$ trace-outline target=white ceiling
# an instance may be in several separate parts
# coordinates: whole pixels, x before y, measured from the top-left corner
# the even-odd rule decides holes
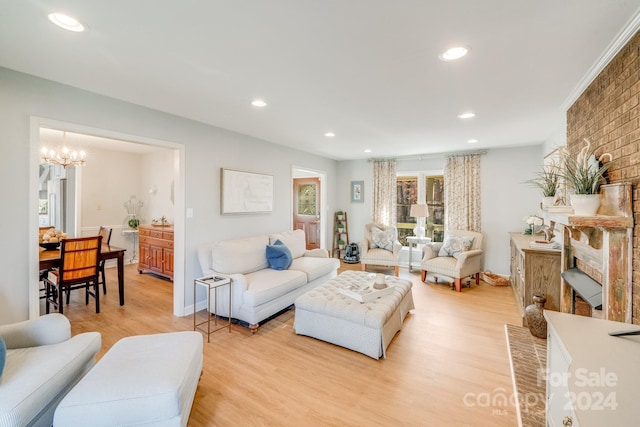
[[[87,1],[83,0],[2,0],[0,7],[0,66],[12,69],[314,153],[337,159],[401,156],[538,144],[562,129],[564,112],[576,89],[624,29],[636,24],[640,0],[260,0],[134,0]],[[72,33],[53,26],[46,18],[53,11],[71,14],[89,27],[84,33]],[[459,42],[471,46],[470,55],[456,62],[440,62],[438,53]],[[455,116],[470,109],[478,115],[465,122]],[[249,104],[255,98],[263,98],[269,105],[261,110]],[[331,140],[323,136],[327,130],[337,133]],[[475,144],[465,142],[472,137],[481,141]]]

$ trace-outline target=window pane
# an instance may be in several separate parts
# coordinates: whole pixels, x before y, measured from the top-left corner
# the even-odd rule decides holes
[[[416,218],[410,216],[410,211],[411,205],[417,203],[418,187],[418,180],[417,176],[404,176],[400,177],[397,177],[397,219],[398,239],[403,246],[407,246],[406,237],[413,235],[413,228],[415,228]]]
[[[429,176],[425,178],[426,200],[429,211],[429,216],[426,222],[426,237],[430,237],[434,241],[440,242],[443,240],[444,228],[444,181],[443,176]]]
[[[299,186],[298,199],[298,204],[297,211],[299,215],[316,215],[317,211],[316,206],[316,184],[304,184]]]

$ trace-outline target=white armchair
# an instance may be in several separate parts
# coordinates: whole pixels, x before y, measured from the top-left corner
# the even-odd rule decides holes
[[[33,426],[52,426],[55,408],[66,394],[95,364],[95,357],[101,347],[101,335],[97,332],[87,332],[71,336],[71,326],[69,320],[62,314],[56,313],[17,323],[0,326],[0,335],[5,341],[7,350],[6,362],[0,383],[0,426],[28,425]]]
[[[398,276],[400,252],[402,246],[397,239],[397,231],[395,227],[389,227],[381,224],[372,223],[365,225],[365,233],[364,240],[359,243],[360,258],[362,271],[366,271],[366,265],[369,264],[388,267],[394,267],[395,276]]]
[[[453,278],[455,285],[455,289],[460,292],[462,283],[462,278],[469,276],[475,275],[476,284],[479,284],[479,275],[482,268],[482,253],[483,235],[477,232],[458,230],[447,230],[444,235],[444,241],[425,245],[423,249],[423,256],[421,266],[421,280],[426,283],[426,277],[428,272],[434,274],[437,283],[437,274]]]

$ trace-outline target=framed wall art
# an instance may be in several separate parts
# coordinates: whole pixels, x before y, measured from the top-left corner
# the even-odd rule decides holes
[[[274,177],[270,175],[258,173],[221,168],[221,214],[225,215],[230,214],[244,214],[269,213],[273,211],[274,189]]]
[[[351,202],[354,203],[360,203],[364,202],[364,193],[363,195],[364,187],[364,181],[351,181]]]

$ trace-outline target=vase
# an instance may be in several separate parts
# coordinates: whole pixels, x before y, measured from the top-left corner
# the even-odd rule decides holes
[[[574,210],[574,215],[579,216],[594,216],[597,212],[600,205],[600,194],[572,194],[570,197],[571,205]]]
[[[532,298],[535,303],[526,307],[524,316],[530,331],[532,335],[537,336],[535,337],[546,339],[547,337],[547,322],[543,315],[544,309],[544,305],[546,302],[546,297],[539,295],[534,295]]]

